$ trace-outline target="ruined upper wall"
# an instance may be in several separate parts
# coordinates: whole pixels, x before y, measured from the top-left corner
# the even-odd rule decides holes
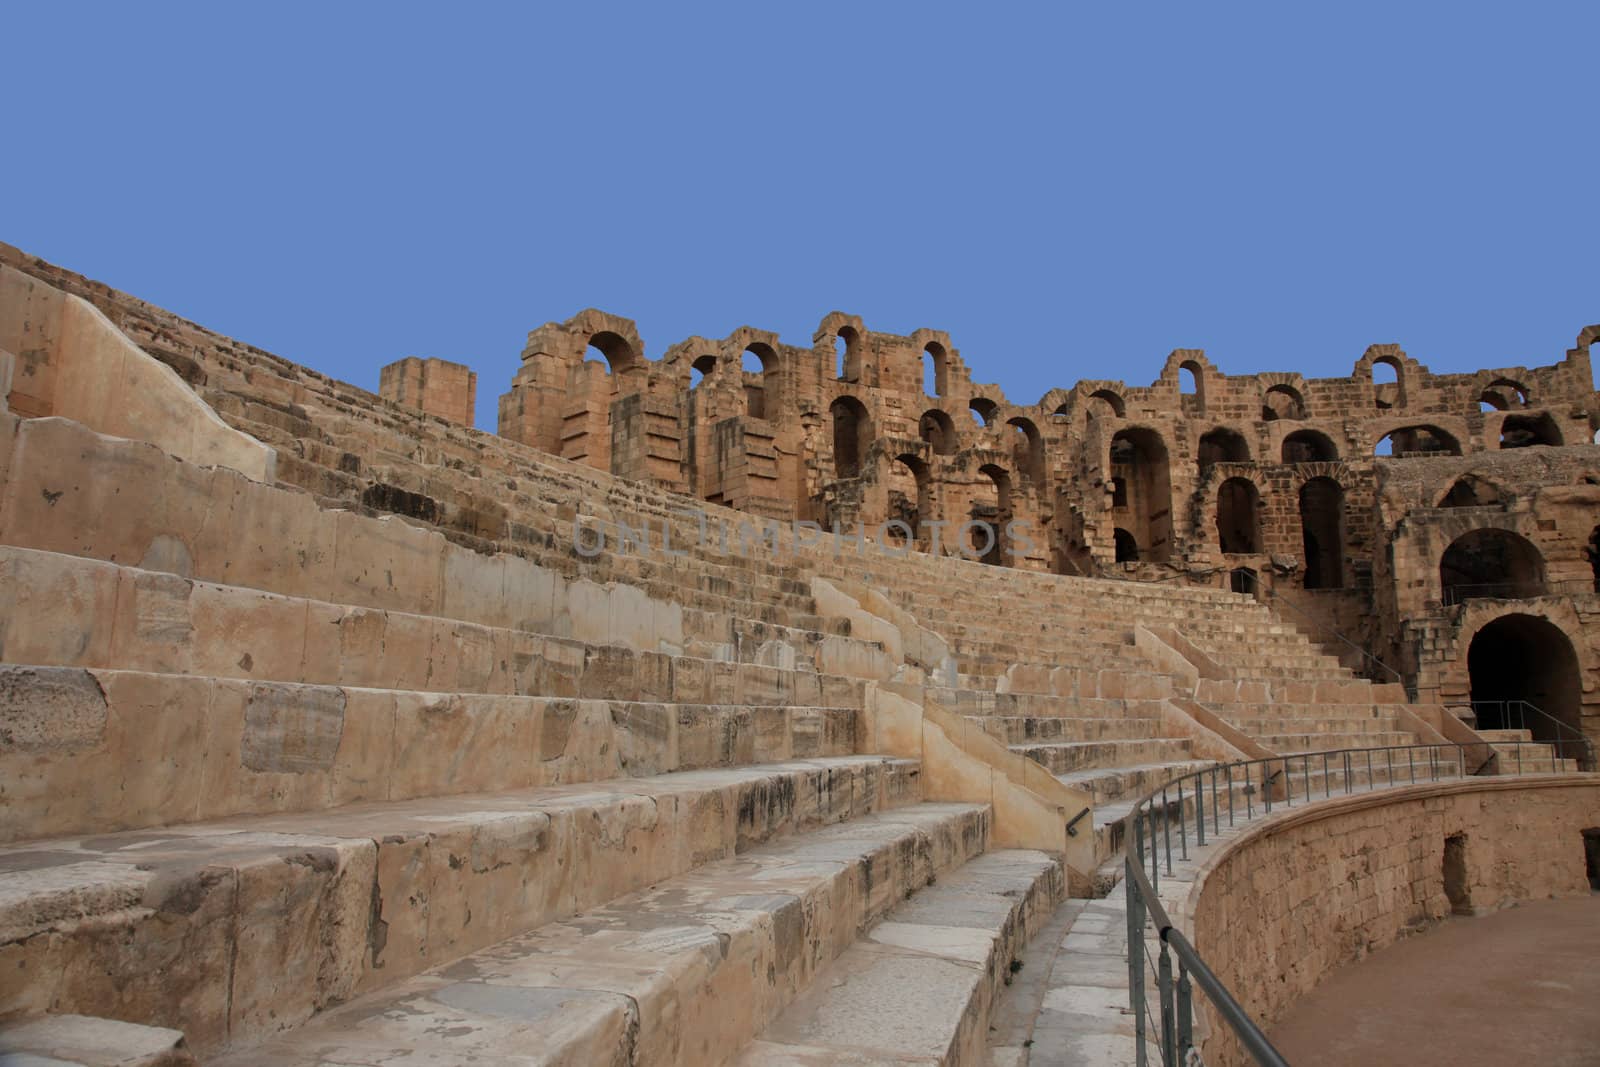
[[[473,425],[475,421],[477,375],[463,364],[432,358],[407,357],[381,368],[379,393],[384,399],[404,407],[409,407],[460,425]]]

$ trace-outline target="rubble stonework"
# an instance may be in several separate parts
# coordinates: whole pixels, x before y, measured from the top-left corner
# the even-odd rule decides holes
[[[1213,763],[1333,749],[1451,743],[1456,766],[1491,781],[1523,758],[1563,780],[1586,762],[1579,735],[1600,739],[1600,462],[1588,360],[1593,328],[1553,367],[1435,376],[1390,345],[1369,349],[1351,379],[1223,375],[1198,351],[1175,352],[1151,387],[1085,382],[1024,408],[977,382],[945,334],[876,334],[854,317],[830,314],[807,350],[747,328],[720,342],[692,338],[652,361],[631,322],[596,310],[533,331],[494,435],[471,427],[472,371],[419,357],[390,366],[374,395],[0,244],[0,1053],[83,1043],[82,1063],[147,1046],[171,1062],[520,1062],[531,1046],[554,1061],[682,1064],[907,1061],[976,1064],[1019,954],[1067,897],[1092,894],[1122,849],[1123,816],[1140,795]]]

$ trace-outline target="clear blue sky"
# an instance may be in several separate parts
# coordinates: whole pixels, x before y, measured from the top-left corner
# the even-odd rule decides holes
[[[1436,370],[1555,361],[1600,311],[1600,17],[1597,5],[1421,5],[1155,4],[943,5],[859,1],[849,4],[406,6],[367,4],[7,4],[0,238],[216,328],[374,390],[379,365],[409,353],[462,360],[479,371],[479,424],[490,429],[528,329],[592,305],[637,319],[652,358],[679,339],[756,324],[804,346],[824,313],[842,308],[882,331],[946,328],[978,374],[1024,404],[1086,376],[1149,383],[1172,347],[1204,347],[1225,373],[1285,369],[1344,375],[1369,343],[1395,341]]]

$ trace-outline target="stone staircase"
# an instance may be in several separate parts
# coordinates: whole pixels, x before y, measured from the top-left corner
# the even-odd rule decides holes
[[[941,999],[919,1037],[958,1059],[981,1047],[988,1010],[1031,923],[1065,896],[1066,876],[1058,856],[996,845],[994,807],[930,797],[921,761],[873,753],[862,729],[866,688],[890,668],[884,647],[819,614],[799,571],[707,558],[579,564],[551,548],[538,559],[444,539],[433,525],[344,507],[51,417],[24,419],[0,410],[0,794],[0,1048],[92,1064],[147,1045],[161,1062],[288,1063],[480,1058],[498,1063],[720,1063],[793,1044],[839,1049],[858,1038],[826,1022],[837,973],[887,1026],[902,1018],[893,996],[908,969]]]

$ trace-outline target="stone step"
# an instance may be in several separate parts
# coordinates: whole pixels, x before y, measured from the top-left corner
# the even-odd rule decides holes
[[[1151,718],[1109,718],[1023,717],[998,716],[968,716],[991,736],[1008,745],[1025,744],[1032,742],[1119,740],[1149,739],[1162,736],[1160,719]]]
[[[774,1020],[735,1062],[742,1067],[794,1067],[799,1064],[919,1063],[961,1065],[981,1065],[992,1011],[1012,976],[1013,965],[1031,936],[1043,926],[1066,892],[1059,864],[1040,852],[1005,849],[976,858],[911,897],[818,974],[811,987]]]
[[[1139,697],[1135,698],[1064,695],[1033,693],[1000,693],[930,687],[928,695],[935,703],[952,712],[980,717],[1141,719],[1160,718],[1163,700],[1157,697]],[[1126,681],[1101,678],[1108,692],[1143,691],[1148,688],[1135,679]],[[1084,686],[1093,693],[1095,681],[1087,679]]]
[[[1272,752],[1280,754],[1293,754],[1355,748],[1377,748],[1419,744],[1416,735],[1409,732],[1381,732],[1365,733],[1342,731],[1309,733],[1254,734],[1253,739]]]
[[[771,842],[921,801],[918,764],[875,757],[848,757],[721,770],[693,771],[611,782],[394,803],[353,804],[333,811],[217,820],[175,828],[39,841],[0,850],[0,1018],[50,1010],[100,1015],[183,1031],[199,1055],[270,1036],[333,1004],[385,987],[489,945]]]
[[[179,824],[243,814],[323,810],[361,801],[398,801],[471,792],[533,788],[703,769],[853,755],[861,748],[859,712],[849,708],[704,705],[381,690],[0,664],[0,707],[18,742],[0,750],[0,781],[5,781],[7,803],[0,807],[0,841]]]
[[[1307,734],[1351,734],[1408,733],[1399,727],[1396,715],[1369,715],[1365,718],[1351,717],[1332,717],[1248,718],[1227,715],[1227,720],[1246,733],[1256,737]]]
[[[1114,768],[1151,763],[1180,761],[1192,755],[1192,741],[1186,738],[1159,737],[1152,739],[1041,743],[1012,745],[1010,750],[1042,764],[1056,777],[1075,771],[1087,769]]]
[[[107,437],[63,418],[22,421],[0,521],[0,543],[117,563],[144,562],[150,567],[220,584],[359,607],[433,615],[479,626],[555,630],[555,636],[591,637],[634,634],[652,649],[681,640],[686,596],[652,600],[637,581],[609,585],[507,554],[485,554],[450,543],[433,531],[391,516],[379,517],[323,507],[312,496],[254,482],[226,469],[194,468],[141,443]],[[790,631],[782,622],[795,614],[768,603],[752,606],[758,613],[741,627],[739,605],[715,602],[698,616],[713,632],[692,635],[707,646],[779,639],[802,643],[849,632],[831,621],[812,620],[819,630]],[[675,569],[656,563],[655,580],[667,580]]]
[[[733,861],[715,862],[496,944],[323,1014],[298,1030],[214,1061],[218,1066],[406,1062],[711,1064],[725,1062],[807,990],[829,962],[849,949],[859,930],[884,916],[903,898],[981,854],[987,846],[990,812],[982,805],[920,804],[751,849]]]
[[[804,634],[802,645],[791,644],[792,631],[773,630],[762,643],[742,646],[748,663],[642,649],[646,637],[625,628],[599,627],[591,637],[548,635],[531,629],[484,626],[431,615],[356,606],[207,582],[70,555],[0,545],[0,622],[0,644],[8,661],[313,683],[448,692],[456,691],[716,702],[858,705],[862,681],[826,669],[880,673],[873,665],[884,658],[876,646],[847,639]],[[611,632],[635,638],[635,644],[606,638]]]
[[[1207,702],[1208,707],[1234,722],[1255,724],[1274,719],[1312,719],[1356,722],[1381,718],[1394,719],[1399,715],[1394,705],[1367,703],[1337,704],[1331,703],[1297,703],[1282,701],[1266,703],[1231,703]]]
[[[74,1014],[48,1014],[10,1021],[0,1026],[0,1063],[10,1067],[190,1067],[198,1063],[187,1047],[183,1034],[174,1030]]]
[[[1556,745],[1538,742],[1521,744],[1497,742],[1491,746],[1499,758],[1501,768],[1508,773],[1528,773],[1537,772],[1560,773],[1572,773],[1580,770],[1580,761],[1575,758],[1561,758]]]
[[[1055,775],[1059,780],[1072,787],[1089,790],[1093,796],[1096,807],[1095,820],[1101,822],[1101,812],[1111,805],[1144,795],[1167,781],[1203,767],[1211,767],[1212,761],[1189,758],[1164,762],[1157,762],[1073,771]]]

